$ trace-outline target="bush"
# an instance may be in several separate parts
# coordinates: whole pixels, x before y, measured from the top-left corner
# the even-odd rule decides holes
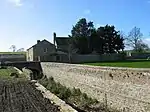
[[[44,79],[39,80],[39,83],[43,85],[45,87],[47,87],[48,83],[48,79],[46,78],[42,78]]]
[[[81,94],[81,93],[80,89],[73,88],[72,91],[72,95],[75,96],[80,96]]]

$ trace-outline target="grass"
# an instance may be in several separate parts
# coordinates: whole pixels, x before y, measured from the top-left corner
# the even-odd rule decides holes
[[[18,80],[23,79],[26,77],[22,74],[19,74],[17,70],[12,67],[0,67],[0,78],[3,79],[11,79],[18,78]]]
[[[114,62],[104,62],[90,63],[83,63],[86,65],[100,66],[104,66],[117,67],[123,67],[138,68],[150,68],[150,61],[148,60],[140,60],[136,59],[138,60],[130,60],[126,61]]]
[[[13,73],[17,73],[17,72],[14,68],[10,67],[5,67],[7,68],[1,68],[0,71],[0,77],[10,77],[10,74]]]

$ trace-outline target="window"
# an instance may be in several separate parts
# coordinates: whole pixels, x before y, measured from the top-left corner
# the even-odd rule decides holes
[[[49,50],[47,48],[44,48],[44,53],[45,53]]]

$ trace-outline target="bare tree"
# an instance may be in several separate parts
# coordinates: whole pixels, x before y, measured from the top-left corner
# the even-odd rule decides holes
[[[16,50],[16,46],[14,45],[10,45],[12,46],[8,49],[11,49],[14,53]]]
[[[21,48],[16,51],[18,52],[23,52],[24,50],[24,48]]]
[[[149,50],[149,48],[148,44],[144,43],[143,41],[139,41],[137,47],[137,52],[145,52]]]
[[[131,47],[136,51],[138,51],[139,45],[140,42],[141,44],[142,40],[143,34],[141,33],[140,28],[134,27],[129,33],[126,39],[127,41],[127,45]]]

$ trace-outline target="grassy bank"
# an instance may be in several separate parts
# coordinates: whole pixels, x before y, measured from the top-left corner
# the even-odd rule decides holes
[[[103,104],[99,104],[101,103],[99,102],[95,99],[93,99],[86,94],[87,93],[82,93],[80,90],[80,89],[73,88],[73,89],[68,88],[64,86],[59,83],[55,82],[53,78],[52,77],[48,79],[45,76],[44,78],[39,80],[40,85],[41,84],[49,90],[54,94],[58,96],[59,98],[63,100],[78,111],[81,112],[119,112],[111,109],[105,108],[107,107]]]
[[[11,73],[17,73],[17,69],[16,71],[13,67],[1,67],[0,70],[0,78],[10,78]]]
[[[25,76],[23,74],[19,74],[17,70],[12,67],[0,67],[0,78],[3,79],[12,79],[16,78],[21,79],[22,78],[23,80]]]
[[[86,65],[100,66],[104,66],[117,67],[124,67],[139,68],[150,68],[150,61],[148,60],[130,60],[126,61],[114,62],[104,62],[90,63],[83,63]]]

